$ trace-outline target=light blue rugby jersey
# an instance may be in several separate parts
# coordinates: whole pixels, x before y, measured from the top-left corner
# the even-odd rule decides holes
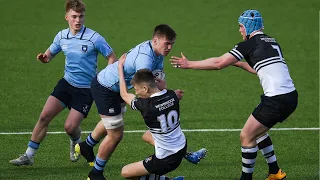
[[[127,52],[126,60],[124,66],[124,72],[127,88],[130,89],[133,87],[130,82],[137,70],[142,69],[148,69],[152,71],[156,69],[163,69],[163,64],[164,56],[156,56],[152,47],[150,41],[145,41],[134,48]],[[102,85],[116,92],[120,92],[119,84],[118,65],[118,61],[106,67],[106,68],[99,72],[98,77],[98,82]]]
[[[109,56],[113,51],[104,38],[100,34],[93,30],[83,26],[81,30],[75,36],[70,32],[69,28],[61,31],[55,36],[54,40],[49,49],[53,55],[57,54],[62,50],[65,56],[65,64],[64,79],[70,84],[75,87],[82,88],[90,88],[91,81],[95,76],[97,72],[97,57],[99,52],[105,57]]]

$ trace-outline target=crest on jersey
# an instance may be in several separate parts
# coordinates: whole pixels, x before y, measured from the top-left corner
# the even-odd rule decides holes
[[[84,53],[88,52],[87,51],[88,46],[86,45],[82,45],[82,52]]]

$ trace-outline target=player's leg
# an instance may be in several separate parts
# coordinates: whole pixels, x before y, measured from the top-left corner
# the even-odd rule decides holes
[[[257,121],[254,116],[250,115],[243,128],[240,134],[242,157],[242,173],[241,180],[251,180],[254,169],[254,165],[256,160],[257,154],[258,149],[256,141],[257,137],[258,137],[265,133],[270,129]]]
[[[262,96],[264,106],[258,106],[253,113],[253,116],[257,118],[257,120],[263,124],[267,127],[272,128],[277,122],[282,122],[296,109],[297,105],[297,101],[298,95],[296,91],[294,91],[289,93],[272,97],[268,97]],[[269,180],[273,179],[276,180],[280,180],[286,178],[286,173],[282,171],[278,165],[272,141],[268,133],[266,133],[258,137],[256,141],[259,149],[265,158],[267,163],[269,167],[269,174],[267,178]]]
[[[144,166],[143,163],[143,161],[138,161],[140,162],[135,162],[127,165],[123,167],[121,172],[121,176],[127,179],[138,180],[142,177],[144,177],[141,179],[144,179],[148,180],[153,178],[154,179],[158,179],[169,180],[169,178],[167,177],[154,174],[150,174]]]
[[[165,174],[170,172],[177,168],[180,164],[182,160],[182,155],[180,151],[176,154],[163,159],[157,159],[155,155],[149,157],[142,161],[132,163],[127,165],[123,167],[121,172],[121,176],[127,179],[138,180],[142,179],[149,180],[159,179],[162,180],[172,180],[172,179],[164,175]],[[184,176],[178,176],[180,177],[172,178],[175,180],[184,180]]]
[[[71,108],[67,118],[64,125],[64,128],[66,132],[69,136],[70,140],[70,159],[72,162],[76,162],[79,158],[79,156],[75,156],[75,151],[74,149],[76,144],[81,142],[81,131],[80,124],[84,117],[84,115],[78,111],[72,108]]]
[[[154,140],[150,131],[148,130],[146,130],[142,137],[142,140],[148,143],[148,144],[152,144],[150,145],[154,146]]]
[[[34,161],[33,158],[40,145],[40,144],[45,137],[48,129],[48,126],[52,119],[60,112],[65,108],[57,98],[53,96],[49,96],[37,122],[33,130],[32,134],[31,139],[28,144],[28,147],[25,153],[18,158],[10,161],[11,164],[16,165],[32,165]]]
[[[269,174],[270,178],[268,177],[267,179],[273,179],[277,180],[278,179],[282,179],[286,178],[286,173],[285,173],[280,169],[278,165],[277,160],[274,149],[273,144],[270,137],[268,133],[265,133],[263,136],[259,137],[256,141],[258,145],[258,147],[260,151],[265,158],[269,168]],[[278,178],[271,178],[271,176],[274,176]]]
[[[199,150],[194,152],[190,151],[187,152],[184,157],[185,159],[194,164],[198,164],[199,163],[201,159],[205,158],[207,151],[207,149],[206,148],[202,148]],[[151,134],[149,130],[146,130],[142,137],[142,140],[154,146],[154,141]]]
[[[67,86],[67,82],[63,79],[61,79],[57,84],[54,89],[54,90],[48,98],[45,104],[38,120],[33,130],[32,134],[31,139],[28,144],[28,147],[25,153],[18,158],[10,161],[11,164],[18,165],[32,165],[33,163],[33,158],[42,141],[45,137],[47,132],[49,123],[51,122],[54,117],[58,114],[68,105],[70,101],[70,97],[68,93],[66,88]]]
[[[124,127],[123,125],[123,121],[121,113],[117,114],[119,115],[112,116],[108,116],[102,115],[100,114],[102,121],[107,131],[107,135],[103,140],[99,146],[98,152],[96,157],[95,159],[94,166],[90,172],[89,173],[88,178],[91,179],[98,177],[102,178],[103,176],[104,167],[105,167],[109,159],[116,148],[118,144],[121,140],[123,136]],[[121,111],[120,104],[119,105],[119,111]]]
[[[92,102],[93,104],[93,99],[89,88],[80,88],[70,87],[72,98],[71,102],[69,106],[71,108],[67,118],[64,125],[64,128],[67,134],[69,135],[70,139],[70,161],[75,162],[79,159],[79,155],[75,155],[75,146],[76,144],[81,142],[81,130],[80,125],[83,119],[86,118],[91,108]]]

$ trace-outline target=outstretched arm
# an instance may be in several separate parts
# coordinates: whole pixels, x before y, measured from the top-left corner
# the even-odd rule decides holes
[[[245,70],[253,74],[256,74],[256,71],[252,68],[250,67],[252,66],[248,66],[250,65],[246,62],[237,61],[237,62],[232,65],[243,69],[244,70]]]
[[[127,54],[124,54],[120,57],[118,67],[119,78],[120,94],[122,98],[126,103],[130,105],[132,101],[135,97],[135,95],[130,93],[128,93],[124,76],[123,66],[125,61],[126,55]]]
[[[181,52],[181,57],[172,56],[170,60],[170,61],[173,66],[177,68],[187,69],[191,69],[210,70],[219,70],[224,68],[237,62],[238,61],[234,56],[229,53],[225,53],[225,54],[219,57],[214,57],[202,60],[194,61],[189,61]]]

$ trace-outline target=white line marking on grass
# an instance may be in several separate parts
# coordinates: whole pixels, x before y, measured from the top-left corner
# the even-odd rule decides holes
[[[240,129],[183,129],[183,132],[239,132],[242,130]],[[273,128],[270,130],[275,131],[319,131],[320,129],[320,128]],[[0,135],[17,135],[32,134],[32,132],[0,132]],[[147,131],[145,130],[131,130],[127,131],[123,131],[126,133],[139,133]],[[65,134],[65,132],[63,131],[58,131],[54,132],[47,132],[47,134]],[[82,133],[91,133],[91,131],[82,131]]]

